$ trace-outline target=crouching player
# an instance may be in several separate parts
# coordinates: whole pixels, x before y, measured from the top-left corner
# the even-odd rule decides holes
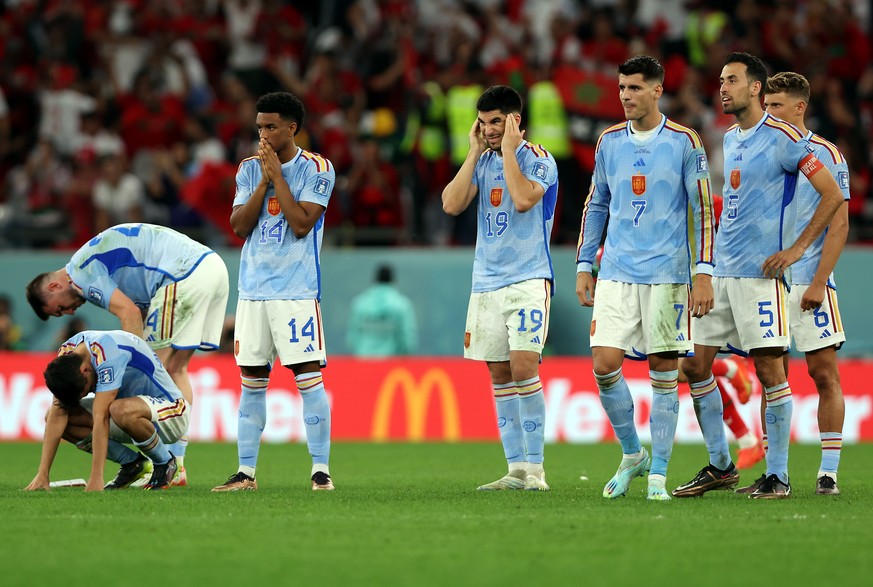
[[[48,489],[50,469],[62,438],[75,444],[79,449],[92,453],[92,465],[85,491],[104,490],[104,466],[107,458],[122,466],[116,478],[106,485],[105,489],[119,489],[127,487],[147,474],[148,465],[154,464],[150,479],[144,489],[167,489],[176,472],[177,462],[164,443],[175,443],[186,431],[189,423],[190,411],[182,393],[154,353],[141,338],[123,331],[84,331],[67,340],[60,348],[58,357],[51,361],[44,372],[45,383],[55,398],[48,412],[38,473],[25,490]],[[134,444],[147,458],[124,444]]]

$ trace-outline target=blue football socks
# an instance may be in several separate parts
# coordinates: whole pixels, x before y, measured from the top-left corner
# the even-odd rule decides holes
[[[641,449],[640,441],[636,431],[634,420],[634,403],[629,389],[620,369],[612,373],[604,375],[595,375],[596,382],[599,389],[601,403],[607,414],[616,436],[621,444],[623,453],[627,455],[639,453]]]
[[[723,410],[722,402],[714,376],[710,374],[709,378],[703,381],[695,383],[689,383],[694,407],[709,455],[711,464],[721,470],[727,469],[732,463],[729,451],[727,438],[725,433],[722,414]]]
[[[518,393],[515,382],[501,384],[492,384],[497,416],[497,423],[506,459],[508,464],[525,462],[525,445],[522,430]]]
[[[330,433],[331,429],[330,408],[321,372],[299,374],[295,379],[302,397],[308,448],[315,468],[326,472],[330,454]]]
[[[238,454],[240,470],[253,478],[257,463],[259,451],[261,436],[266,424],[266,394],[269,378],[248,377],[243,375],[241,379],[241,393],[238,420]]]
[[[678,370],[660,372],[649,370],[653,393],[653,403],[650,418],[650,427],[652,439],[652,452],[651,475],[661,475],[666,477],[667,469],[671,454],[678,421],[679,402],[678,397]]]

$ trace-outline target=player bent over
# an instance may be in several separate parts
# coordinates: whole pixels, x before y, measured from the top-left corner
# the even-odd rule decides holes
[[[189,404],[193,406],[193,391],[188,375],[188,366],[195,350],[213,351],[218,348],[228,297],[228,273],[222,258],[206,246],[178,232],[162,226],[139,223],[116,225],[96,235],[72,255],[65,267],[36,276],[26,287],[27,299],[40,319],[74,314],[86,301],[105,309],[118,317],[121,329],[142,337],[155,352]],[[187,486],[185,459],[188,439],[184,434],[170,449],[176,457],[179,466],[173,485]]]
[[[48,489],[50,469],[62,438],[75,444],[79,449],[92,453],[92,465],[85,491],[125,488],[147,474],[148,465],[153,463],[153,472],[144,489],[168,489],[177,469],[176,460],[164,443],[175,443],[187,431],[190,415],[189,406],[183,395],[154,353],[142,339],[129,333],[117,331],[84,331],[67,340],[60,348],[59,356],[50,362],[44,373],[46,384],[54,396],[54,401],[48,412],[38,473],[25,490]],[[104,465],[107,458],[122,465],[118,475],[104,487]],[[148,459],[124,444],[133,443]]]

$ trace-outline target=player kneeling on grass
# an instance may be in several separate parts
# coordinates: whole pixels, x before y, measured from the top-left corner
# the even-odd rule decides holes
[[[189,407],[181,392],[155,354],[141,338],[123,331],[84,331],[67,340],[60,348],[58,357],[51,361],[44,372],[46,384],[55,399],[47,413],[42,452],[38,473],[25,490],[49,489],[49,475],[51,466],[62,438],[94,456],[85,491],[126,488],[153,470],[144,489],[167,489],[176,472],[177,462],[164,443],[175,443],[187,430],[190,413]],[[117,476],[104,487],[104,465],[107,458],[122,465]],[[145,456],[124,445],[133,443]]]

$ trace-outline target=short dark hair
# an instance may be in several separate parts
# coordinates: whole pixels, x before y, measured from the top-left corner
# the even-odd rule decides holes
[[[497,110],[504,114],[508,114],[514,112],[520,113],[523,105],[521,96],[516,90],[508,86],[502,85],[489,87],[480,97],[477,102],[477,110],[480,112],[486,112]]]
[[[760,58],[745,52],[733,52],[728,55],[725,60],[723,65],[727,65],[733,63],[741,63],[747,66],[747,78],[751,83],[758,82],[762,83],[762,89],[766,84],[768,75],[766,67],[764,63]]]
[[[47,387],[65,410],[71,410],[77,406],[87,383],[85,378],[80,369],[82,362],[81,357],[73,353],[69,353],[57,357],[48,364],[43,374]]]
[[[379,283],[389,283],[393,282],[393,268],[389,265],[385,264],[378,267],[376,274],[376,281]]]
[[[783,93],[808,103],[810,96],[810,85],[807,79],[803,75],[793,72],[781,72],[767,79],[765,93],[770,94]]]
[[[294,95],[288,92],[273,92],[264,95],[259,98],[256,103],[256,110],[260,113],[278,113],[281,119],[297,123],[297,128],[295,134],[299,131],[303,124],[305,117],[305,109],[301,100]]]
[[[26,287],[26,297],[28,302],[36,314],[41,320],[45,321],[50,317],[44,310],[45,303],[42,291],[42,286],[49,276],[47,271],[36,276]]]
[[[627,60],[618,67],[618,73],[627,76],[637,74],[641,74],[646,82],[654,80],[663,85],[665,74],[665,70],[658,60],[648,55],[638,55]]]

